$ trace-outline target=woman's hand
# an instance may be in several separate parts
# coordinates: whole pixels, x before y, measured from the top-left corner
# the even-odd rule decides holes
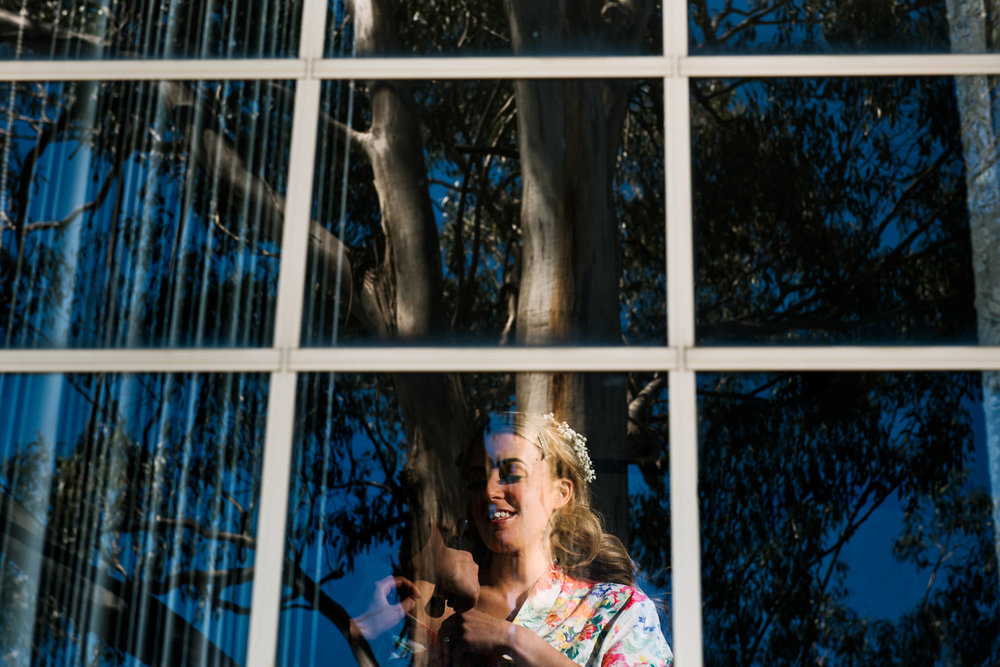
[[[444,599],[452,609],[458,612],[466,611],[476,605],[479,594],[479,569],[471,554],[467,551],[450,548],[446,545],[439,531],[435,525],[428,542],[415,558],[415,566],[417,578],[432,582],[436,587],[434,597]],[[439,611],[432,615],[441,616]]]
[[[496,657],[513,652],[513,648],[517,645],[523,628],[507,621],[487,614],[475,609],[471,609],[462,613],[454,614],[445,620],[438,632],[438,650],[442,665],[462,664],[463,659],[469,657]]]
[[[442,625],[438,632],[437,657],[439,665],[481,665],[491,658],[498,659],[496,665],[513,664],[543,667],[577,667],[575,662],[547,643],[544,639],[527,628],[487,614],[477,609],[473,609],[466,612],[452,615]]]
[[[413,582],[401,576],[388,576],[376,582],[373,597],[366,612],[352,620],[352,632],[357,632],[369,640],[376,637],[400,622],[406,614],[412,611],[416,605],[416,599],[422,597]],[[398,593],[399,603],[393,604],[389,602],[388,596],[394,590]]]
[[[479,594],[479,569],[470,552],[445,547],[437,554],[436,577],[436,595],[443,597],[456,612],[463,612],[470,609],[476,604]]]

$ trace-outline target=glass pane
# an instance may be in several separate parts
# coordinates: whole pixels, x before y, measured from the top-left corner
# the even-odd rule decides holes
[[[245,663],[263,437],[265,432],[267,376],[250,375],[0,375],[0,651],[5,665],[108,663],[162,665],[193,664],[233,665]]]
[[[314,219],[303,329],[303,345],[407,340],[470,344],[663,344],[665,340],[665,300],[662,111],[662,82],[656,81],[486,81],[386,82],[368,85],[329,81],[324,90]]]
[[[441,621],[470,594],[480,590],[480,608],[496,615],[495,573],[520,560],[526,568],[517,574],[527,592],[557,557],[559,571],[608,582],[621,575],[611,547],[601,547],[602,557],[590,568],[568,552],[565,543],[591,544],[584,526],[594,515],[578,505],[585,492],[585,463],[572,447],[572,435],[539,413],[551,408],[587,438],[587,457],[595,470],[594,503],[641,564],[639,587],[662,604],[645,607],[670,639],[663,599],[669,586],[669,536],[666,467],[667,404],[665,375],[543,374],[499,375],[398,374],[394,376],[315,374],[300,377],[278,664],[313,664],[320,659],[340,663],[370,651],[377,664],[400,664],[443,648],[435,640]],[[578,660],[612,643],[599,631],[578,640]],[[515,406],[531,416],[514,423],[514,432],[528,440],[512,438],[505,412]],[[522,608],[521,625],[537,600],[537,591]],[[555,478],[571,480],[570,496],[558,496],[566,488]],[[421,593],[415,600],[408,583],[392,577],[406,577]],[[450,594],[447,605],[435,601],[434,592]],[[650,659],[666,646],[649,644]],[[553,534],[546,530],[550,508]],[[571,641],[559,650],[572,651]]]
[[[301,0],[233,0],[223,3],[206,0],[139,0],[130,2],[99,0],[34,0],[30,2],[6,2],[0,13],[0,59],[23,59],[27,60],[240,58],[295,57],[298,46]]]
[[[689,0],[689,52],[693,55],[713,54],[906,53],[985,53],[997,51],[997,31],[1000,26],[1000,5],[994,0],[976,2],[967,0],[932,0],[920,2],[875,2],[865,0]],[[959,10],[949,16],[948,4],[953,4]]]
[[[0,84],[0,123],[5,129],[0,160],[0,270],[0,346],[20,348],[74,347],[251,346],[271,344],[293,97],[292,82],[163,82],[84,82],[37,84]]]
[[[997,135],[989,112],[999,90],[982,77],[966,82],[978,85],[957,104],[955,78],[858,78],[819,79],[699,80],[692,82],[693,177],[698,341],[710,344],[781,342],[894,344],[898,343],[975,344],[978,318],[981,344],[997,344],[992,306],[1000,284],[988,258],[997,256],[994,238],[998,201]]]
[[[997,487],[991,491],[987,462],[998,454],[996,441],[987,446],[987,433],[996,433],[1000,411],[996,402],[984,409],[981,373],[815,373],[811,374],[704,374],[698,378],[704,647],[706,665],[757,664],[995,664],[1000,654],[1000,580],[997,567],[998,534],[990,510],[997,505]]]
[[[585,56],[662,53],[662,22],[659,3],[651,0],[560,5],[515,0],[507,3],[469,1],[409,0],[385,4],[377,0],[353,0],[356,11],[349,10],[352,3],[346,0],[332,0],[329,5],[326,56],[434,56],[575,55]]]

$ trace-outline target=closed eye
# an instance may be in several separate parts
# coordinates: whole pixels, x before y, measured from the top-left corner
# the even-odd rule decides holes
[[[524,476],[522,466],[518,463],[513,463],[501,465],[499,470],[500,482],[503,484],[511,484],[519,482]]]

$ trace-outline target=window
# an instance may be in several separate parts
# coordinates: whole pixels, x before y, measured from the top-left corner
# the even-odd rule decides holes
[[[671,645],[680,664],[866,659],[890,649],[898,659],[996,661],[998,481],[986,463],[998,454],[996,271],[998,8],[988,1],[985,19],[962,0],[889,7],[866,2],[607,2],[598,16],[566,15],[562,33],[530,3],[515,3],[514,30],[500,4],[395,3],[391,12],[352,15],[339,3],[13,3],[0,13],[3,151],[0,175],[0,335],[0,511],[0,644],[19,665],[43,653],[110,661],[184,661],[180,655],[251,664],[304,663],[348,648],[326,638],[364,603],[359,583],[391,570],[418,495],[405,495],[408,454],[424,446],[445,469],[482,418],[508,407],[555,411],[591,436],[599,503],[644,568],[647,589],[665,595]],[[156,632],[114,622],[128,605],[145,605]],[[407,654],[397,631],[372,642],[379,655]]]

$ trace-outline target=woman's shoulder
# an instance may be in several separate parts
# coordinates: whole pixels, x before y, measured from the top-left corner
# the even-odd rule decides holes
[[[646,596],[642,590],[635,586],[620,583],[608,582],[597,582],[592,584],[589,597],[603,601],[604,605],[613,607],[620,610],[627,609],[637,605],[653,605],[652,601]]]
[[[612,609],[617,611],[627,609],[635,605],[653,604],[638,586],[623,583],[595,581],[563,574],[563,594],[580,599],[586,599],[589,606],[599,606],[606,609]]]
[[[672,653],[663,635],[656,605],[640,588],[630,585],[609,582],[594,584],[590,594],[596,617],[603,618],[604,633],[600,651],[602,665],[654,665],[662,667],[669,667],[673,663]]]

